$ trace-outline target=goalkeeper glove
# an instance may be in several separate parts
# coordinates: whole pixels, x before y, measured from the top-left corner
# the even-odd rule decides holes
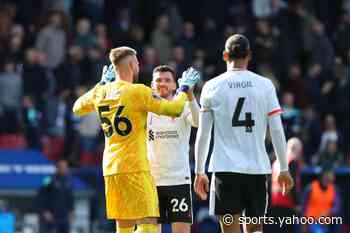
[[[187,92],[188,90],[193,88],[199,81],[201,79],[200,74],[198,71],[191,67],[190,68],[183,72],[182,76],[178,81],[179,87],[181,91],[183,91]]]
[[[102,76],[101,79],[100,83],[101,85],[105,85],[107,83],[115,81],[116,77],[115,72],[113,68],[113,65],[109,65],[108,68],[106,64],[103,68]]]

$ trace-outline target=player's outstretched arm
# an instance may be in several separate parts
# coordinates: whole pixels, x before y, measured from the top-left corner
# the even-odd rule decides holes
[[[76,100],[73,106],[73,113],[78,116],[83,116],[88,114],[94,111],[93,97],[95,88],[93,89],[83,95]]]
[[[179,93],[173,100],[167,100],[162,98],[153,92],[152,89],[146,86],[142,85],[142,86],[138,91],[141,96],[140,98],[145,101],[144,102],[143,106],[143,110],[147,112],[151,112],[155,113],[159,115],[164,115],[172,117],[179,117],[181,114],[184,108],[185,103],[187,99],[187,95],[183,92]]]

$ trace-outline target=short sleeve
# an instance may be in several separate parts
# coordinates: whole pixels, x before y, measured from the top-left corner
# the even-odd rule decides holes
[[[283,111],[279,103],[277,96],[276,90],[272,83],[270,83],[270,87],[268,92],[267,93],[267,99],[266,97],[267,105],[267,111],[266,109],[267,115],[268,117],[281,114],[283,113]]]

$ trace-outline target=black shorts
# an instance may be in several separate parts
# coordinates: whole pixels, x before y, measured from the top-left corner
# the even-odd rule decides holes
[[[244,213],[246,217],[260,217],[265,216],[268,206],[268,190],[267,175],[253,175],[236,173],[226,172],[219,172],[213,174],[211,190],[210,205],[210,210],[211,214],[219,215],[232,214],[230,215],[240,214],[240,215]]]
[[[158,195],[159,201],[159,205],[160,217],[158,220],[159,223],[167,223],[178,222],[193,223],[192,215],[193,217],[192,208],[192,201],[191,184],[183,184],[185,185],[163,186],[157,186]]]

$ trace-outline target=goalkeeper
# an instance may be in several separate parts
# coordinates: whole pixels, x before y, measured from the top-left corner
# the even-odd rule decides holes
[[[109,55],[113,68],[104,69],[104,73],[101,83],[79,98],[73,106],[73,112],[80,116],[88,114],[94,111],[98,112],[105,137],[105,148],[103,158],[103,173],[105,181],[105,186],[107,218],[117,220],[117,233],[132,233],[136,224],[142,224],[138,231],[144,233],[157,233],[156,220],[159,215],[157,190],[149,167],[146,152],[146,128],[147,112],[176,117],[181,115],[187,98],[186,94],[199,80],[198,72],[191,70],[184,73],[180,83],[179,93],[173,101],[163,99],[154,94],[151,88],[138,84],[132,84],[138,80],[139,66],[135,50],[128,47],[119,47],[111,50]],[[113,71],[117,71],[117,78],[113,82]]]

